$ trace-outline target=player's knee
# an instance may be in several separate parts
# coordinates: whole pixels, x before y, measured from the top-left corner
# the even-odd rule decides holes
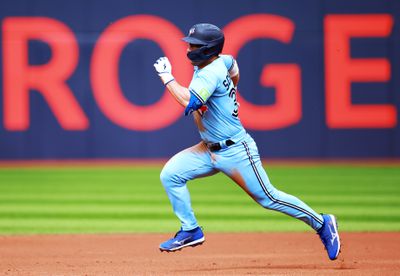
[[[170,179],[170,175],[166,169],[165,168],[161,171],[160,175],[160,179],[163,184],[164,186],[165,184],[163,183],[167,183],[169,182],[168,180]]]
[[[166,187],[170,186],[172,184],[177,182],[177,177],[175,172],[167,166],[163,168],[160,174],[160,179],[165,188]]]
[[[267,193],[263,194],[263,196],[259,198],[257,198],[257,202],[263,207],[267,209],[271,209],[272,210],[276,209],[277,202],[279,201],[278,194],[276,189],[272,187],[271,186]]]
[[[274,210],[276,205],[276,201],[272,200],[269,198],[265,200],[264,200],[261,202],[260,203],[265,209]]]

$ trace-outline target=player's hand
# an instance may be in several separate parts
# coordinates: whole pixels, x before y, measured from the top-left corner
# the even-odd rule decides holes
[[[174,78],[172,74],[172,67],[167,57],[160,57],[153,65],[157,73],[160,77],[164,84],[166,85],[170,82],[174,80]]]
[[[158,74],[162,74],[167,73],[171,74],[172,72],[172,67],[167,57],[160,57],[154,64],[155,69]]]

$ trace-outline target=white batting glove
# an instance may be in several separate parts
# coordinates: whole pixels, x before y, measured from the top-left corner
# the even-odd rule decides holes
[[[172,74],[172,67],[167,57],[160,57],[153,65],[157,73],[165,85],[174,80],[174,78]]]

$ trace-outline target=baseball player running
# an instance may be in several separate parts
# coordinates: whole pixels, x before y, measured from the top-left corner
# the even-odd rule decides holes
[[[222,172],[228,176],[264,208],[278,211],[303,221],[316,231],[320,237],[331,260],[336,260],[340,251],[340,241],[335,216],[317,213],[301,200],[293,196],[278,190],[272,185],[262,165],[256,143],[243,127],[238,116],[239,105],[236,98],[236,89],[239,79],[239,69],[236,61],[231,55],[221,55],[224,43],[224,34],[218,27],[207,23],[195,24],[183,40],[188,43],[187,56],[194,67],[193,77],[188,88],[181,86],[172,75],[172,67],[167,57],[160,57],[154,65],[155,69],[162,81],[176,101],[185,108],[185,115],[192,114],[199,131],[202,141],[195,145],[178,153],[167,162],[162,170],[160,177],[176,215],[181,223],[181,228],[174,237],[160,244],[160,251],[176,251],[188,246],[194,246],[202,244],[205,240],[204,234],[197,221],[191,206],[190,196],[186,183],[190,180]]]

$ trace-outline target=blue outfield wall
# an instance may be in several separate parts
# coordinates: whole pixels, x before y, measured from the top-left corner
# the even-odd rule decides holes
[[[0,68],[0,160],[94,158],[167,158],[179,151],[198,142],[200,138],[192,118],[183,116],[183,110],[172,101],[153,69],[153,63],[160,56],[167,55],[171,60],[175,77],[184,84],[188,84],[192,69],[185,57],[186,46],[180,39],[194,23],[209,22],[218,25],[226,34],[225,53],[234,55],[239,63],[241,79],[238,87],[241,105],[239,115],[247,129],[256,140],[262,158],[368,158],[373,157],[400,158],[400,133],[399,120],[400,98],[400,0],[348,0],[224,1],[206,0],[200,1],[124,0],[76,1],[16,0],[0,2],[1,45]]]

